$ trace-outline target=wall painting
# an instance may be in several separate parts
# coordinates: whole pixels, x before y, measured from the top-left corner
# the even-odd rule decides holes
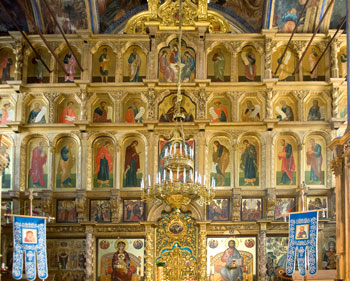
[[[90,200],[90,221],[100,222],[111,222],[112,217],[110,200]]]
[[[291,276],[286,275],[286,267],[288,248],[288,237],[282,236],[268,236],[266,244],[267,262],[266,264],[268,280],[273,280],[286,281],[291,280]]]
[[[40,199],[34,199],[32,202],[32,215],[35,216],[43,216],[44,214],[43,210],[42,209],[42,204]],[[29,208],[30,204],[29,200],[25,200],[27,201],[24,201],[24,215],[29,215]]]
[[[92,108],[92,112],[93,116],[92,117],[93,123],[111,123],[113,119],[113,105],[109,98],[105,97],[107,98],[99,99],[93,104]]]
[[[28,144],[27,154],[28,180],[28,188],[48,188],[48,172],[49,168],[47,162],[48,164],[48,146],[46,140],[42,138],[33,138]]]
[[[336,251],[336,236],[334,235],[335,236],[325,237],[325,238],[323,242],[322,251],[322,269],[331,270],[335,270],[336,268],[336,262],[337,258]]]
[[[244,280],[257,281],[257,266],[256,262],[257,258],[256,251],[256,237],[245,237],[241,236],[237,237],[231,237],[227,236],[225,237],[219,236],[221,237],[207,237],[207,270],[210,280],[214,281],[229,280]],[[236,267],[230,267],[234,261]]]
[[[248,97],[243,99],[240,103],[240,120],[243,122],[257,122],[261,121],[263,117],[261,107],[262,109],[262,104],[257,98],[253,97]]]
[[[48,112],[46,103],[40,100],[32,100],[28,106],[28,110],[27,123],[30,124],[40,124],[47,123],[48,117]]]
[[[276,202],[274,210],[274,219],[277,220],[285,220],[286,222],[287,217],[283,216],[283,214],[294,212],[297,210],[296,205],[296,198],[292,197],[291,198],[281,197],[277,197],[276,200]]]
[[[2,177],[1,188],[7,190],[11,188],[12,182],[12,159],[11,161],[12,155],[12,144],[11,140],[7,137],[3,135],[0,135],[0,146],[5,150],[1,152],[3,153],[3,156],[7,159],[7,163],[5,167],[3,168],[2,173]]]
[[[76,79],[80,79],[81,75],[81,71],[78,65],[77,60],[81,63],[81,56],[80,54],[75,47],[72,47],[77,58],[78,59],[76,59],[68,48],[64,48],[59,55],[59,59],[62,63],[66,72],[66,74],[57,64],[58,72],[58,82],[61,83],[74,83],[75,78]]]
[[[232,146],[230,142],[227,138],[223,137],[217,137],[212,140],[209,149],[209,157],[210,157],[209,161],[210,165],[208,165],[210,168],[210,182],[213,177],[217,187],[227,187],[231,186],[231,176],[233,169],[233,160]]]
[[[8,121],[15,121],[15,107],[12,102],[8,99],[5,98],[0,100],[0,124],[4,124]]]
[[[75,200],[57,200],[57,215],[56,219],[57,223],[74,223],[78,222],[78,213],[77,213]]]
[[[6,200],[2,200],[1,205],[1,215],[3,218],[5,214],[12,214],[13,212],[13,202],[11,201]]]
[[[76,33],[77,30],[88,29],[88,21],[87,8],[84,0],[61,0],[57,1],[49,1],[48,4],[50,8],[55,14],[58,21],[65,34],[69,34]],[[51,34],[55,33],[59,34],[60,32],[45,5],[43,0],[37,0],[38,7],[41,7],[41,11],[44,24],[46,29],[46,33]]]
[[[211,79],[212,82],[228,82],[230,81],[231,69],[231,56],[230,54],[225,47],[220,45],[221,46],[216,46],[213,50],[213,51],[208,54],[207,62],[208,62],[207,70],[208,74],[208,79]]]
[[[275,144],[275,171],[276,185],[280,187],[287,187],[296,186],[298,179],[298,169],[297,165],[299,157],[298,151],[297,147],[298,147],[297,143],[294,137],[287,135],[283,135],[278,138]]]
[[[325,61],[324,57],[322,58],[312,73],[311,72],[315,66],[319,59],[322,53],[318,47],[316,46],[310,46],[310,48],[308,49],[302,62],[303,70],[303,80],[306,81],[325,81]]]
[[[175,111],[175,106],[177,98],[177,94],[169,94],[168,96],[164,97],[164,99],[159,103],[158,110],[158,116],[159,122],[174,122],[173,118]],[[196,106],[194,102],[186,95],[182,95],[181,109],[181,113],[185,114],[185,118],[184,122],[192,122],[195,120],[196,112]]]
[[[347,72],[347,55],[346,46],[342,46],[344,47],[341,47],[339,52],[338,53],[338,59],[339,77],[342,78],[346,78]]]
[[[238,57],[238,81],[240,82],[244,82],[261,81],[261,57],[260,55],[253,46],[245,46],[239,54]]]
[[[241,219],[244,221],[251,221],[261,219],[262,217],[263,208],[262,203],[262,199],[260,198],[243,198],[241,201]]]
[[[223,122],[227,122],[231,121],[231,105],[228,98],[226,97],[216,97],[216,98],[209,102],[208,105],[208,111],[207,109],[208,115],[208,119],[212,122],[218,123]]]
[[[168,45],[168,46],[161,49],[158,56],[159,63],[158,68],[158,76],[160,82],[170,82],[174,83],[178,81],[178,66],[179,54],[178,39],[173,39]],[[191,48],[187,46],[186,42],[182,39],[181,50],[181,82],[194,82],[196,75],[196,56],[195,51]]]
[[[93,64],[92,71],[92,82],[115,82],[116,57],[111,47],[104,45],[103,44],[93,55],[92,60]]]
[[[85,280],[85,260],[86,262],[85,251],[86,243],[84,239],[47,239],[47,254],[49,271],[55,274],[55,280],[59,281],[72,280],[82,281]]]
[[[64,97],[61,101],[58,101],[57,106],[57,119],[58,123],[64,123],[71,124],[78,120],[79,120],[80,107],[78,102],[74,99],[70,98],[65,99]]]
[[[113,187],[114,173],[114,153],[113,140],[108,137],[100,137],[94,141],[93,146],[93,187],[98,188],[106,187],[111,188]]]
[[[123,221],[126,222],[135,222],[144,221],[145,219],[145,205],[143,201],[142,200],[134,199],[129,199],[127,200],[123,200]]]
[[[293,75],[294,70],[296,65],[296,55],[289,47],[285,54],[277,72],[275,76],[275,72],[281,59],[286,46],[281,46],[273,53],[272,58],[272,69],[274,77],[274,78],[278,78],[279,81],[295,81],[295,75]]]
[[[316,186],[325,185],[325,177],[327,165],[326,164],[326,144],[324,139],[320,136],[314,135],[310,135],[305,141],[305,156],[306,160],[305,173],[305,182],[307,185]]]
[[[207,219],[213,221],[228,221],[230,218],[230,199],[228,198],[214,198],[207,207]]]
[[[338,104],[339,106],[339,117],[341,118],[345,118],[346,120],[347,116],[347,98],[345,95],[341,98],[340,99]]]
[[[143,177],[144,173],[145,159],[145,147],[143,141],[139,138],[131,137],[127,138],[123,145],[122,154],[122,169],[123,167],[122,176],[123,174],[122,183],[122,187],[140,187],[141,181]]]
[[[123,61],[123,82],[142,82],[145,77],[146,79],[146,64],[147,60],[146,55],[139,46],[130,46],[124,54]]]
[[[307,196],[306,205],[307,203],[307,210],[312,210],[327,209],[328,207],[328,200],[327,196]],[[326,211],[321,211],[323,212],[319,212],[319,217],[320,219],[329,217],[328,216],[328,212]]]
[[[330,22],[329,29],[337,29],[340,24],[342,20],[346,15],[346,4],[345,0],[338,0],[334,2],[332,14]],[[345,28],[344,26],[343,28]]]
[[[145,240],[141,238],[129,239],[122,239],[124,238],[117,239],[103,238],[96,241],[98,246],[97,249],[97,280],[104,281],[119,280],[143,280],[144,272],[144,262]],[[122,275],[123,279],[118,278]],[[123,276],[128,276],[127,279]]]
[[[239,159],[238,159],[240,167],[239,178],[239,186],[260,186],[260,160],[261,158],[260,143],[257,137],[251,136],[244,136],[241,140],[239,144]]]
[[[75,140],[72,138],[66,137],[58,140],[56,147],[55,153],[56,159],[55,163],[56,167],[56,188],[75,188],[77,183],[77,173],[78,147]]]
[[[124,111],[123,117],[125,122],[130,123],[142,123],[146,116],[145,114],[146,110],[146,103],[138,96],[133,96],[129,98],[123,103],[123,113]]]
[[[14,72],[16,59],[12,49],[7,48],[3,48],[1,49],[0,50],[0,84],[6,84],[6,81],[14,80]]]
[[[33,52],[28,56],[27,69],[27,83],[49,83],[50,79],[50,74],[46,68],[37,55]],[[45,48],[40,48],[40,47],[36,49],[44,63],[51,69],[50,66],[50,61],[51,57],[47,49]]]
[[[308,121],[324,121],[326,120],[327,112],[327,106],[326,102],[322,99],[320,98],[316,98],[316,94],[315,96],[307,101],[305,105],[305,115],[306,113],[305,119]]]
[[[283,96],[277,99],[274,103],[274,117],[278,119],[280,120],[278,121],[295,121],[297,120],[297,116],[296,114],[297,110],[296,101],[292,97],[291,95],[289,96]]]

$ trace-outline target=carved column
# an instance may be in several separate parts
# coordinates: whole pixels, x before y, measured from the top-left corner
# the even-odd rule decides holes
[[[237,68],[238,70],[237,61],[237,57],[238,55],[236,51],[233,51],[231,58],[231,68],[230,81],[233,82],[238,82],[238,75]]]
[[[152,281],[156,280],[155,271],[154,273],[155,268],[155,264],[154,259],[155,259],[154,255],[155,247],[155,229],[151,226],[153,225],[146,225],[146,240],[145,267],[145,281]]]
[[[207,57],[206,59],[205,45],[204,40],[204,36],[200,36],[200,38],[198,41],[198,49],[197,54],[199,54],[199,58],[198,65],[197,79],[205,79],[207,78],[205,74],[206,74],[206,66],[205,68]]]
[[[13,50],[16,58],[15,64],[14,75],[14,80],[21,80],[22,78],[23,57],[23,44],[20,40],[19,42],[16,42],[16,43]]]
[[[80,176],[81,180],[81,185],[80,187],[78,186],[79,189],[83,189],[82,188],[86,189],[87,183],[88,174],[87,173],[88,170],[90,171],[92,169],[88,169],[88,167],[87,162],[89,161],[84,161],[84,159],[88,159],[88,134],[86,133],[82,133],[81,144],[80,151],[81,149],[81,170],[79,171],[78,172]]]
[[[339,87],[333,87],[332,94],[332,118],[339,118],[339,104],[340,96],[340,91]]]
[[[119,123],[122,121],[120,119],[121,115],[121,99],[123,94],[124,93],[120,91],[118,92],[112,93],[111,96],[114,103],[115,112],[114,113],[114,122]]]
[[[274,93],[273,88],[267,88],[266,91],[266,118],[269,119],[273,119],[273,99],[275,92]]]
[[[277,43],[273,43],[273,42],[272,38],[268,37],[265,37],[265,48],[264,53],[265,51],[264,58],[264,79],[270,79],[273,77],[272,60],[272,50],[274,46]]]
[[[331,67],[331,78],[339,78],[338,58],[338,47],[339,43],[338,39],[336,39],[332,42],[331,47]]]
[[[113,190],[112,189],[111,194],[112,192],[110,201],[111,207],[112,221],[113,223],[117,223],[122,221],[122,215],[123,209],[122,211],[123,205],[122,199],[120,197],[120,191],[118,190]]]
[[[49,123],[54,123],[55,121],[55,102],[56,98],[61,94],[59,93],[45,92],[44,95],[47,99],[49,102]]]
[[[123,44],[119,43],[116,48],[116,65],[115,82],[118,83],[123,81],[122,77],[123,73],[123,69],[122,52],[122,45]]]
[[[89,98],[89,94],[86,88],[87,87],[82,87],[84,88],[80,88],[80,99],[81,103],[80,112],[80,120],[83,121],[88,120],[87,109],[88,102]]]
[[[203,120],[204,118],[205,120],[206,106],[207,96],[205,88],[200,88],[198,92],[198,108],[197,119]]]
[[[258,237],[259,241],[258,246],[258,254],[259,258],[258,259],[258,263],[259,281],[267,281],[266,266],[267,261],[266,260],[266,223],[261,223],[260,225],[260,229]]]
[[[148,101],[147,110],[147,120],[155,120],[156,116],[155,111],[156,113],[155,98],[156,100],[155,89],[153,88],[149,88],[147,92],[146,91],[146,96]]]
[[[207,238],[206,224],[200,224],[199,243],[199,259],[198,276],[198,280],[201,281],[206,281],[207,279],[207,247],[206,236]]]
[[[85,251],[86,255],[85,270],[85,280],[88,281],[94,281],[95,279],[96,272],[94,268],[95,260],[95,251],[96,245],[95,240],[95,236],[93,232],[93,226],[86,226],[86,246]]]
[[[276,190],[273,188],[268,188],[267,191],[267,211],[266,209],[267,215],[267,219],[269,219],[273,220],[274,218],[274,210],[276,203]]]
[[[241,211],[240,213],[241,207],[241,203],[242,197],[240,193],[242,191],[238,188],[235,188],[233,191],[233,200],[232,217],[232,221],[240,221],[241,219]]]

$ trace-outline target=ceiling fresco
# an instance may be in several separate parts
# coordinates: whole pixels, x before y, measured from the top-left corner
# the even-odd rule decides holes
[[[89,30],[95,33],[120,33],[128,20],[134,15],[148,9],[147,0],[46,0],[51,8],[55,12],[57,19],[66,34],[74,33],[78,30]],[[263,29],[275,29],[279,32],[291,33],[306,0],[209,0],[208,9],[221,13],[232,26],[236,26],[240,32],[253,33],[258,33]],[[309,0],[309,1],[297,32],[310,33],[314,31],[331,0]],[[42,0],[24,0],[30,14],[44,33],[59,33]],[[325,33],[329,29],[336,29],[345,15],[345,0],[337,0],[327,15],[320,31]],[[4,0],[5,4],[12,10],[17,22],[23,30],[30,33],[33,29],[27,17],[16,0]],[[4,10],[0,8],[0,35],[7,35],[9,31],[17,30]],[[160,5],[165,1],[160,0]]]

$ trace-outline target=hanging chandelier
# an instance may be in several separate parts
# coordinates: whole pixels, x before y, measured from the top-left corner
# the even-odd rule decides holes
[[[164,166],[163,174],[158,172],[154,186],[151,183],[151,176],[147,175],[147,181],[141,180],[141,196],[142,200],[151,203],[164,203],[172,208],[177,209],[189,205],[192,201],[196,201],[199,205],[208,204],[215,196],[215,181],[213,177],[211,183],[207,185],[206,180],[206,176],[199,173],[194,169],[194,150],[186,142],[183,126],[183,122],[185,117],[181,110],[182,95],[181,90],[181,74],[183,66],[181,62],[182,40],[182,1],[179,1],[179,31],[178,46],[179,54],[177,64],[178,70],[177,93],[177,99],[175,105],[175,113],[173,118],[175,122],[175,126],[170,141],[170,148],[165,148],[165,152],[163,160]]]

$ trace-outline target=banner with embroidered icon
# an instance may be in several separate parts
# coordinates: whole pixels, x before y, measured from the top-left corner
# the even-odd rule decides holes
[[[317,254],[318,236],[318,211],[310,211],[312,212],[290,213],[289,230],[289,241],[288,248],[287,263],[286,270],[288,275],[293,275],[295,268],[295,261],[297,258],[299,272],[301,276],[305,276],[306,272],[306,268],[308,265],[308,270],[310,274],[316,274],[317,270],[317,260],[318,252]]]
[[[43,280],[48,277],[47,255],[46,250],[46,219],[42,218],[30,217],[14,216],[13,227],[14,246],[12,275],[14,279],[21,279],[23,271],[23,256],[25,259],[25,278],[28,280],[35,280],[37,276],[36,271],[38,271],[38,277]]]

